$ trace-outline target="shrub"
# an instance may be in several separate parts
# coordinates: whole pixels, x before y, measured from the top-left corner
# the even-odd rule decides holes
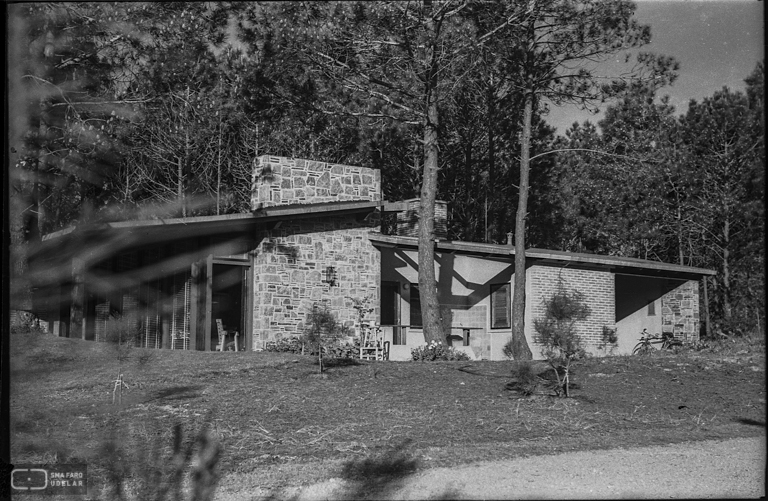
[[[11,322],[11,332],[22,334],[30,334],[34,333],[39,334],[45,334],[46,330],[42,326],[39,319],[33,314],[29,312],[17,310],[13,310],[10,312]]]
[[[611,328],[607,326],[603,326],[602,331],[602,342],[598,345],[598,349],[606,350],[610,355],[616,347],[618,339],[617,332],[616,328]]]
[[[534,365],[531,361],[521,361],[513,366],[512,370],[512,374],[516,381],[507,385],[507,388],[519,391],[525,396],[533,395],[537,390],[539,385],[542,381],[535,370]]]
[[[263,351],[311,355],[318,355],[316,348],[308,345],[300,337],[289,337],[274,341],[268,341]],[[323,347],[323,355],[330,358],[359,358],[360,354],[360,340],[355,338],[354,342],[350,342],[338,343],[334,345],[328,345]]]
[[[581,341],[575,329],[575,323],[580,320],[584,320],[591,314],[591,310],[585,303],[583,294],[578,291],[566,291],[561,279],[558,289],[549,300],[545,301],[545,317],[534,320],[534,328],[539,335],[539,339],[542,345],[542,354],[554,370],[557,380],[555,391],[558,396],[569,396],[569,376],[571,363],[585,355],[585,351],[581,345]]]
[[[300,354],[303,354],[303,342],[297,337],[290,337],[272,341],[268,341],[265,346],[265,351],[272,352],[276,352]]]
[[[122,316],[113,316],[108,320],[105,336],[105,341],[112,344],[116,350],[118,360],[121,362],[129,359],[134,348],[139,344],[139,340],[141,333],[141,328],[134,315],[126,315]]]
[[[514,355],[512,343],[512,338],[506,342],[502,349],[503,355],[509,359],[514,359]]]
[[[307,317],[307,321],[302,340],[309,349],[313,351],[318,357],[319,367],[321,374],[323,371],[323,354],[339,343],[340,339],[348,334],[348,328],[339,323],[334,314],[328,310],[327,306],[319,307],[314,304],[312,310]]]
[[[452,347],[444,345],[440,342],[431,341],[431,343],[411,349],[412,360],[417,361],[433,361],[437,360],[452,361],[466,361],[470,360],[469,356],[466,353],[456,350]]]

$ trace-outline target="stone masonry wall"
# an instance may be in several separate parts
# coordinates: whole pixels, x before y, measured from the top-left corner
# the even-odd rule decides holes
[[[291,158],[267,156],[257,158],[252,178],[251,209],[256,210],[270,206],[294,204],[306,204],[337,201],[377,201],[381,199],[380,181],[380,171],[376,169]]]
[[[582,345],[589,351],[594,351],[598,345],[602,343],[603,326],[615,328],[615,283],[614,274],[610,272],[543,266],[532,266],[528,271],[528,279],[530,283],[530,295],[528,299],[532,319],[545,318],[545,302],[549,300],[558,289],[559,280],[563,279],[563,286],[568,290],[576,290],[582,293],[587,304],[591,310],[591,315],[585,320],[576,323],[576,329],[582,341]],[[537,335],[532,325],[526,325],[526,330],[533,333],[533,339],[537,340]],[[531,347],[535,357],[540,349],[540,345],[538,343]]]
[[[339,321],[350,327],[356,326],[357,313],[351,298],[369,298],[369,304],[377,308],[374,318],[379,318],[380,253],[369,241],[367,235],[372,227],[358,221],[353,216],[307,219],[283,225],[278,229],[265,233],[255,252],[253,269],[254,273],[253,349],[261,349],[267,341],[301,335],[307,315],[315,304],[320,305],[326,304]],[[323,282],[327,266],[334,266],[337,276],[337,284],[333,286]]]
[[[419,227],[419,221],[420,199],[416,198],[403,201],[407,204],[407,209],[397,213],[397,235],[401,236],[418,237]],[[435,204],[435,219],[434,232],[436,238],[447,238],[447,202],[438,200]]]
[[[688,281],[662,297],[662,332],[672,332],[675,337],[686,343],[699,341],[699,324],[700,320],[699,303],[699,285],[697,281]]]

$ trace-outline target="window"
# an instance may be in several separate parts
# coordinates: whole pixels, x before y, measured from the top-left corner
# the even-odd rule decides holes
[[[647,310],[647,315],[650,316],[654,316],[656,315],[655,308],[655,301],[651,301],[648,303]]]
[[[410,284],[410,319],[409,324],[413,327],[422,327],[422,320],[420,296],[418,284]]]
[[[491,328],[510,328],[511,324],[510,319],[510,283],[496,284],[491,285]]]

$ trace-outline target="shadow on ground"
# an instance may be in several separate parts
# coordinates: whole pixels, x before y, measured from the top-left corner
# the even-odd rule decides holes
[[[333,499],[346,500],[400,499],[400,490],[406,485],[407,481],[419,468],[420,464],[418,459],[413,457],[410,440],[405,440],[379,454],[372,454],[365,458],[348,461],[342,466],[339,476],[343,482],[343,487],[332,492]],[[284,490],[278,490],[263,498],[259,498],[265,501],[274,501],[278,500],[295,501],[302,499],[315,499],[315,494],[300,491],[289,493]],[[448,487],[444,492],[428,497],[432,500],[456,499],[458,493]]]
[[[760,421],[746,418],[738,418],[736,421],[742,424],[754,426],[766,427],[766,423],[764,421]]]
[[[350,482],[351,488],[348,493],[349,499],[380,498],[386,498],[402,485],[402,481],[416,471],[419,465],[418,460],[413,458],[409,452],[410,440],[406,440],[377,456],[370,456],[361,460],[355,460],[347,462],[342,469],[341,475],[343,479]]]

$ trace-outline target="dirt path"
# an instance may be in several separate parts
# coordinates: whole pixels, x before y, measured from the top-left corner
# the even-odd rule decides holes
[[[276,494],[276,498],[303,501],[334,499],[357,499],[363,496],[373,499],[527,499],[706,498],[755,498],[765,496],[766,440],[763,436],[758,438],[743,438],[720,441],[695,442],[665,446],[568,453],[552,456],[540,456],[506,461],[486,462],[454,468],[434,468],[396,481],[377,494],[358,490],[360,486],[337,479],[301,488],[287,488]],[[257,499],[269,493],[252,492],[228,493],[220,499]]]

